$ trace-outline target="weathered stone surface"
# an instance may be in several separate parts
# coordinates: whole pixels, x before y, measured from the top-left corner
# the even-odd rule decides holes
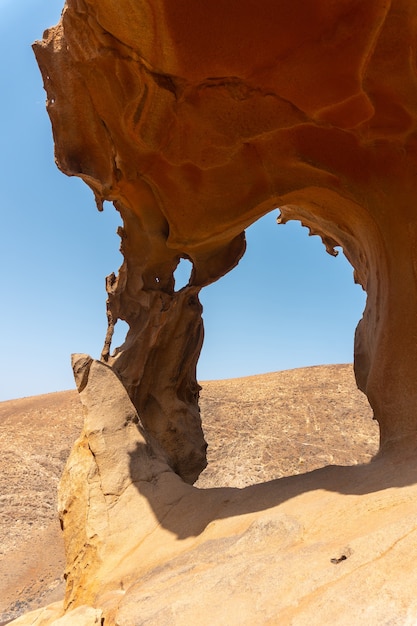
[[[124,260],[118,276],[108,276],[108,329],[101,363],[84,356],[74,362],[80,395],[86,411],[84,431],[71,454],[61,485],[60,506],[67,551],[66,612],[83,605],[102,609],[106,625],[157,624],[226,623],[304,624],[320,612],[320,623],[412,623],[416,618],[414,562],[417,428],[416,253],[417,134],[416,9],[414,0],[289,0],[235,3],[156,0],[68,0],[59,25],[47,31],[34,48],[43,74],[59,166],[66,174],[80,176],[94,191],[99,209],[105,200],[112,201],[124,220],[120,233]],[[203,336],[199,290],[235,267],[245,250],[244,228],[278,205],[282,223],[296,218],[321,237],[331,255],[341,245],[369,298],[355,337],[355,370],[358,386],[366,393],[381,428],[381,457],[371,465],[346,468],[333,467],[244,489],[199,490],[191,486],[206,463],[195,370]],[[189,285],[175,291],[174,270],[182,257],[194,263]],[[111,337],[117,318],[130,325],[124,345],[110,353]],[[190,586],[206,592],[191,599]],[[400,586],[405,567],[410,587]],[[164,598],[164,606],[154,604],[155,594]]]
[[[198,489],[183,482],[169,467],[154,442],[148,441],[126,391],[111,368],[102,362],[92,361],[81,397],[85,410],[85,428],[70,456],[60,489],[60,504],[67,555],[67,590],[64,619],[61,606],[56,605],[19,618],[18,626],[60,626],[64,623],[90,626],[99,614],[106,626],[172,625],[255,624],[303,625],[308,624],[372,624],[413,625],[417,619],[415,551],[416,534],[417,462],[415,454],[400,461],[387,455],[368,464],[348,467],[333,466],[244,488]]]
[[[86,602],[94,598],[105,582],[102,570],[108,568],[117,570],[116,564],[136,545],[138,539],[152,533],[156,524],[151,507],[146,497],[139,498],[131,497],[131,491],[135,494],[141,483],[151,486],[168,472],[177,482],[183,484],[180,478],[170,471],[163,454],[156,443],[146,436],[140,425],[137,414],[122,384],[109,366],[77,354],[72,360],[76,368],[82,361],[84,369],[81,379],[89,382],[81,388],[80,397],[85,410],[85,420],[83,432],[72,450],[60,484],[58,507],[65,540],[66,557],[68,566],[67,579],[66,606],[70,608],[75,601],[78,605],[82,595]]]
[[[52,624],[64,614],[62,602],[57,602],[47,606],[27,613],[16,619],[11,622],[7,621],[6,624],[11,623],[15,626],[42,626],[45,624]]]
[[[229,380],[203,382],[200,403],[205,435],[208,442],[208,465],[195,485],[200,488],[223,487],[244,487],[286,476],[308,472],[329,465],[350,465],[369,462],[378,450],[378,428],[365,397],[356,387],[351,364],[313,367]],[[0,403],[0,624],[63,598],[65,593],[65,558],[62,533],[57,515],[57,485],[71,449],[83,427],[82,406],[77,390],[67,391]]]
[[[62,615],[62,603],[57,603],[48,607],[31,612],[13,621],[13,625],[18,626],[41,626],[49,623],[55,626],[103,626],[102,615],[102,610],[86,606],[80,606],[64,615]]]
[[[417,239],[416,198],[416,36],[415,3],[411,0],[341,0],[279,0],[196,3],[192,1],[68,0],[59,25],[49,30],[34,49],[43,74],[54,135],[57,164],[66,174],[80,176],[94,191],[99,207],[104,200],[112,200],[123,218],[122,249],[125,259],[118,276],[107,279],[109,331],[102,356],[121,378],[146,428],[166,449],[170,464],[187,482],[193,482],[205,464],[205,445],[200,423],[195,368],[203,337],[198,291],[230,270],[245,251],[244,229],[262,215],[279,205],[282,222],[297,218],[321,236],[331,254],[340,245],[355,269],[355,278],[368,293],[367,306],[355,337],[355,369],[359,387],[366,393],[381,427],[382,447],[416,441],[417,372],[417,342],[415,336],[417,308],[415,245]],[[194,268],[189,284],[176,293],[172,274],[181,257],[190,258]],[[118,318],[126,320],[130,328],[125,343],[110,356],[111,331]]]

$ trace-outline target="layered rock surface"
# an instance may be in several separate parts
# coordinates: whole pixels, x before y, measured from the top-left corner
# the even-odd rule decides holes
[[[117,275],[108,276],[108,331],[100,363],[84,356],[74,363],[77,383],[86,412],[83,434],[73,450],[60,488],[61,519],[66,537],[67,579],[64,625],[76,609],[79,624],[189,623],[197,607],[178,581],[191,579],[207,591],[198,612],[203,624],[223,621],[302,624],[320,609],[322,622],[331,622],[346,609],[346,579],[355,590],[366,589],[371,606],[367,614],[362,603],[348,622],[415,619],[415,602],[406,590],[399,595],[397,581],[414,538],[413,503],[417,439],[416,243],[417,139],[416,7],[414,0],[289,0],[235,3],[156,0],[68,0],[59,24],[34,46],[47,92],[58,166],[69,175],[78,175],[93,189],[99,209],[105,200],[112,201],[124,220],[120,232],[124,262]],[[381,428],[381,458],[366,467],[334,468],[241,490],[199,490],[191,486],[206,464],[206,448],[199,412],[196,364],[204,336],[198,292],[236,266],[245,250],[244,228],[277,206],[281,211],[280,223],[296,218],[321,237],[331,255],[341,245],[369,298],[355,337],[355,372],[358,385],[366,394]],[[189,284],[176,291],[173,273],[181,258],[191,259],[193,268]],[[124,344],[111,353],[112,332],[119,318],[130,325]],[[156,613],[151,596],[158,588],[168,603]],[[376,560],[396,575],[388,580],[372,570]],[[340,591],[331,607],[326,604],[328,586]],[[266,580],[276,581],[280,592],[272,598]],[[260,543],[248,561],[245,548]],[[54,608],[43,623],[60,615]],[[208,547],[216,544],[216,559]]]
[[[107,278],[109,330],[102,356],[118,373],[147,430],[165,449],[170,466],[191,484],[205,465],[205,444],[199,417],[195,368],[203,337],[199,291],[234,267],[245,250],[244,228],[275,207],[281,208],[281,222],[296,218],[322,237],[330,254],[341,245],[369,299],[355,338],[355,371],[359,387],[366,393],[381,427],[382,447],[416,441],[417,372],[417,344],[415,334],[417,307],[415,246],[417,235],[415,204],[417,177],[416,21],[414,0],[342,0],[334,3],[327,0],[244,0],[238,3],[156,0],[68,0],[59,25],[48,30],[35,48],[48,97],[47,105],[53,128],[57,163],[66,174],[79,176],[93,189],[99,206],[106,200],[113,201],[125,224],[120,232],[125,260],[117,276]],[[194,269],[188,285],[176,292],[173,273],[181,257],[191,259]],[[118,318],[130,325],[125,344],[110,354],[111,335]]]
[[[244,487],[286,476],[308,472],[330,464],[349,465],[368,462],[378,450],[378,429],[365,398],[356,388],[351,365],[334,365],[305,368],[224,381],[203,381],[200,402],[205,435],[208,442],[208,466],[195,485],[201,488],[222,487]],[[65,555],[57,512],[57,485],[71,449],[83,427],[82,407],[77,391],[73,390],[0,403],[0,493],[0,623],[63,598],[65,591]]]
[[[85,427],[69,458],[60,489],[60,511],[67,551],[67,589],[64,616],[62,604],[55,604],[15,620],[16,626],[112,625],[125,626],[179,624],[321,624],[413,624],[417,620],[415,550],[417,525],[415,511],[417,464],[414,456],[400,460],[386,455],[368,464],[352,466],[330,466],[297,476],[291,476],[242,488],[196,488],[185,483],[168,465],[158,445],[147,437],[122,384],[108,365],[82,357],[83,372],[81,398],[85,411]]]

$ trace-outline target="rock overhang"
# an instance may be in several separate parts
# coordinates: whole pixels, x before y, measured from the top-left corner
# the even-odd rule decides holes
[[[198,291],[235,267],[245,250],[244,229],[276,206],[281,208],[281,221],[297,219],[321,236],[329,253],[341,245],[369,299],[355,337],[355,368],[358,385],[368,396],[381,427],[382,445],[416,436],[416,395],[417,345],[413,339],[417,302],[414,253],[417,229],[414,201],[416,190],[416,27],[413,2],[376,0],[366,3],[350,0],[335,3],[321,0],[224,3],[173,2],[68,0],[60,24],[48,31],[34,47],[44,79],[55,142],[56,162],[66,174],[80,176],[93,190],[99,205],[105,200],[113,201],[124,222],[120,231],[124,261],[118,276],[107,281],[109,330],[103,357],[120,376],[144,424],[169,453],[172,467],[192,482],[204,464],[204,443],[199,416],[195,367],[204,337]],[[190,283],[175,293],[173,274],[181,257],[194,263]],[[125,343],[110,355],[111,334],[117,319],[124,319],[130,327]]]

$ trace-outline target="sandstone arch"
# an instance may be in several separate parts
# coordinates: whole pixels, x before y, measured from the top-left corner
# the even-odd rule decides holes
[[[220,280],[203,289],[200,296],[203,307],[204,342],[197,368],[198,380],[227,379],[252,375],[257,372],[270,372],[319,365],[346,363],[353,360],[354,331],[365,307],[366,293],[353,281],[353,269],[340,248],[336,249],[337,257],[327,254],[321,238],[313,235],[298,221],[290,221],[284,225],[277,224],[278,208],[259,219],[245,231],[247,247],[244,256],[235,268]]]
[[[297,219],[321,236],[329,251],[341,245],[369,299],[355,337],[355,369],[358,385],[367,395],[381,427],[382,448],[416,443],[417,374],[416,213],[416,36],[415,3],[411,0],[343,0],[336,3],[323,0],[280,0],[197,3],[192,1],[68,0],[60,22],[34,47],[45,82],[58,166],[67,174],[80,176],[94,191],[99,208],[104,200],[113,201],[124,222],[121,233],[124,262],[117,277],[107,279],[109,332],[103,358],[121,378],[145,426],[167,452],[171,466],[188,482],[193,482],[205,464],[205,444],[200,422],[195,371],[203,337],[199,291],[234,267],[245,251],[244,229],[277,205],[281,207],[282,220]],[[173,273],[181,257],[192,260],[193,270],[189,286],[175,293]],[[108,350],[112,326],[119,317],[131,327],[125,342],[113,357]]]

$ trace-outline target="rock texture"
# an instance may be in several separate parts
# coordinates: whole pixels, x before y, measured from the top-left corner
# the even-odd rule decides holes
[[[202,419],[208,443],[208,466],[200,476],[196,486],[201,488],[222,487],[244,487],[286,476],[307,472],[330,464],[349,465],[368,462],[378,450],[378,429],[364,395],[356,389],[352,365],[334,365],[304,368],[225,381],[203,381],[200,400]],[[0,490],[1,494],[0,523],[0,624],[64,597],[65,591],[64,579],[65,559],[62,534],[57,516],[57,485],[72,446],[82,430],[82,406],[76,390],[0,402]]]
[[[71,453],[60,487],[60,512],[67,552],[66,616],[53,608],[36,622],[63,624],[74,618],[81,624],[188,624],[195,621],[196,608],[187,581],[206,591],[197,611],[199,623],[303,623],[321,610],[321,623],[331,623],[352,604],[345,583],[350,580],[351,598],[365,588],[372,609],[349,615],[349,622],[416,619],[413,596],[398,592],[404,565],[413,585],[416,572],[405,557],[415,537],[413,505],[417,440],[416,242],[417,142],[416,6],[414,0],[276,0],[204,3],[193,0],[68,0],[59,24],[34,45],[46,89],[58,164],[66,174],[79,176],[93,189],[99,209],[105,200],[112,201],[124,220],[120,232],[124,262],[117,276],[108,276],[108,331],[100,363],[82,355],[74,360],[74,372],[85,411],[84,431]],[[198,292],[236,266],[245,250],[244,228],[275,207],[281,207],[280,223],[296,218],[320,236],[331,255],[341,245],[367,295],[367,305],[355,336],[355,373],[359,388],[365,392],[380,426],[382,457],[369,466],[329,469],[245,489],[197,489],[192,486],[206,463],[206,445],[201,426],[196,364],[204,336]],[[194,264],[189,284],[176,291],[173,273],[182,257]],[[124,344],[111,353],[112,332],[117,319],[124,319],[130,326]],[[155,613],[154,593],[167,600]],[[330,607],[327,602],[329,587],[337,592]],[[266,579],[274,581],[279,592],[272,595]],[[375,574],[375,561],[385,563]],[[390,570],[389,582],[380,572]]]
[[[372,412],[364,395],[356,389],[352,365],[331,365],[305,368],[228,380],[202,382],[201,407],[204,430],[208,443],[208,465],[194,485],[200,488],[223,487],[245,487],[283,477],[307,472],[329,465],[352,465],[369,462],[377,452],[379,440],[377,423],[372,419]]]
[[[366,393],[381,428],[382,447],[407,445],[416,440],[417,372],[416,316],[417,312],[416,259],[417,223],[414,202],[417,190],[416,24],[414,0],[307,0],[244,0],[238,3],[155,0],[68,0],[59,25],[48,30],[35,48],[48,97],[47,105],[53,128],[57,163],[66,174],[79,176],[93,189],[99,208],[105,200],[113,201],[125,224],[120,231],[124,261],[118,276],[110,276],[107,281],[109,330],[102,356],[120,377],[147,430],[165,449],[170,466],[190,484],[205,466],[205,444],[199,416],[195,368],[203,338],[199,289],[225,274],[238,263],[245,248],[244,228],[275,207],[281,207],[281,223],[296,218],[321,237],[331,255],[339,245],[355,269],[355,278],[368,293],[367,305],[355,338],[355,369],[358,386]],[[173,273],[181,257],[191,259],[194,268],[188,285],[176,292]],[[125,344],[110,354],[112,330],[119,317],[130,325]]]
[[[369,624],[412,625],[417,620],[415,550],[417,523],[415,513],[417,463],[415,454],[401,461],[387,454],[366,465],[332,466],[243,488],[196,488],[185,483],[167,464],[158,444],[148,438],[121,382],[107,364],[82,357],[84,387],[80,394],[85,413],[85,427],[67,462],[60,490],[60,511],[67,552],[67,589],[64,608],[58,603],[15,620],[16,626],[90,626],[101,623],[105,626],[173,625],[254,624]]]

